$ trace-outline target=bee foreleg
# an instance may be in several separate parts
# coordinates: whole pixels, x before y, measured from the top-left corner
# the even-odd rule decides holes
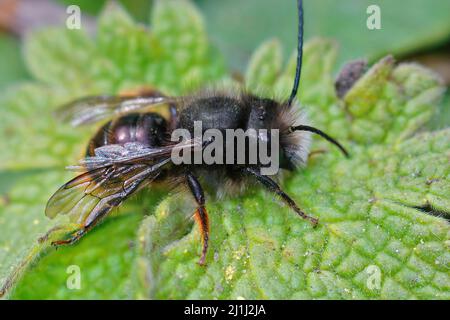
[[[205,207],[205,199],[203,190],[197,178],[190,173],[186,173],[186,178],[188,186],[197,204],[197,208],[195,212],[194,217],[199,226],[202,238],[203,245],[202,250],[201,257],[199,261],[199,265],[204,265],[208,248],[209,234],[209,222],[208,215],[207,211]]]
[[[269,177],[261,174],[256,170],[251,168],[246,168],[245,171],[255,177],[265,188],[271,192],[275,193],[280,196],[283,201],[302,218],[308,220],[315,226],[318,224],[318,219],[308,215],[298,207],[294,200],[289,197],[281,188],[278,184]]]

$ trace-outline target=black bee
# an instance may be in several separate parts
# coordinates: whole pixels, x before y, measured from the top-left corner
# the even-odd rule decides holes
[[[308,158],[310,133],[318,134],[337,146],[348,157],[347,151],[335,140],[317,128],[306,125],[304,120],[294,108],[294,102],[299,84],[302,64],[303,29],[303,12],[302,1],[298,0],[298,49],[296,73],[292,93],[287,101],[279,102],[245,93],[232,94],[213,92],[186,97],[167,97],[155,90],[142,91],[133,95],[87,97],[73,102],[63,107],[58,113],[75,126],[95,122],[105,119],[112,119],[102,127],[89,143],[86,156],[79,165],[71,168],[83,172],[61,187],[48,201],[45,214],[52,218],[59,214],[68,214],[81,227],[66,239],[54,242],[54,245],[74,243],[109,213],[142,188],[155,186],[155,182],[171,182],[188,187],[197,205],[194,216],[200,227],[203,245],[199,263],[204,265],[208,246],[209,232],[208,214],[205,205],[205,195],[200,181],[219,193],[224,185],[242,186],[253,180],[258,182],[269,191],[276,194],[301,217],[316,225],[318,220],[306,214],[280,187],[270,176],[261,174],[260,169],[265,165],[258,159],[256,163],[248,161],[250,156],[246,154],[244,164],[174,164],[171,157],[173,150],[184,152],[193,148],[206,148],[211,141],[192,139],[177,143],[168,138],[175,129],[184,129],[193,134],[195,121],[201,121],[203,133],[209,129],[217,129],[222,132],[228,129],[279,130],[279,163],[281,169],[294,170]]]

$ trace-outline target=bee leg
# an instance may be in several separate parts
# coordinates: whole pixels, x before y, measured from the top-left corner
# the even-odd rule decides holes
[[[71,234],[70,238],[61,240],[53,241],[51,244],[51,245],[56,246],[64,245],[68,245],[72,244],[80,239],[87,231],[87,229],[83,227],[82,229],[76,231]]]
[[[84,223],[80,225],[80,229],[74,231],[68,239],[65,239],[54,241],[51,244],[55,246],[66,245],[70,245],[76,242],[93,228],[105,215],[105,214],[109,211],[105,210],[98,213],[92,217],[88,217],[89,221],[84,221]]]
[[[186,178],[188,186],[197,204],[197,208],[195,212],[194,217],[199,226],[202,237],[202,241],[203,245],[202,250],[201,257],[199,261],[199,265],[205,265],[205,261],[208,248],[209,234],[209,222],[208,215],[207,211],[205,207],[205,199],[203,190],[197,178],[190,173],[186,173]]]
[[[56,226],[47,231],[45,235],[44,235],[39,238],[38,239],[38,243],[43,243],[47,241],[52,234],[64,228],[61,226]]]
[[[105,214],[109,211],[105,210],[97,214],[91,218],[88,217],[89,221],[84,221],[84,223],[80,225],[80,229],[77,230],[72,233],[68,239],[65,239],[54,241],[51,244],[55,246],[66,245],[70,245],[76,242],[95,226],[105,215]]]
[[[265,188],[281,197],[283,201],[302,218],[310,221],[314,227],[318,224],[318,219],[308,215],[298,207],[294,200],[289,197],[281,188],[278,184],[269,177],[260,174],[257,170],[250,168],[246,168],[245,171],[255,177]]]

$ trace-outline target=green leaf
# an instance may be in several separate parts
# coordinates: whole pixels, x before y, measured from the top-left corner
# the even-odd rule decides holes
[[[0,202],[0,227],[2,231],[0,235],[0,297],[4,295],[15,283],[20,277],[29,265],[48,249],[49,241],[38,242],[38,239],[45,235],[45,233],[59,222],[64,226],[61,233],[55,233],[55,236],[62,236],[64,230],[68,231],[72,228],[69,224],[65,224],[63,219],[51,221],[43,215],[46,201],[51,194],[51,190],[55,190],[62,179],[66,179],[69,176],[63,172],[44,172],[30,175],[24,178],[8,190],[8,192],[2,195],[2,202]]]
[[[93,44],[85,33],[83,29],[77,30],[55,28],[38,31],[29,35],[25,42],[25,57],[28,67],[32,74],[36,79],[53,86],[60,86],[69,92],[76,88],[81,91],[91,87],[96,83],[91,80],[91,68],[90,63],[96,55]],[[59,64],[54,62],[59,60]]]
[[[447,89],[447,91],[439,109],[437,113],[435,114],[434,114],[433,118],[429,127],[431,129],[439,129],[447,127],[450,122],[450,93]]]
[[[436,75],[420,66],[413,64],[403,64],[395,68],[393,57],[387,57],[382,60],[369,71],[346,95],[344,99],[346,109],[353,120],[351,137],[359,142],[364,143],[379,143],[384,141],[389,143],[401,140],[411,135],[430,120],[436,111],[435,109],[445,90],[441,81]]]
[[[9,137],[0,141],[0,149],[9,151],[0,154],[0,170],[12,170],[38,168],[62,167],[71,163],[81,155],[84,147],[81,139],[88,139],[87,130],[76,131],[69,126],[58,123],[52,116],[52,107],[65,102],[64,97],[61,93],[60,88],[53,88],[40,83],[28,83],[8,88],[5,93],[0,99],[0,110],[2,110],[3,120],[0,124],[0,131],[4,137]]]
[[[227,298],[300,299],[305,298],[374,299],[405,298],[450,299],[450,230],[449,226],[450,186],[450,130],[416,133],[432,116],[443,90],[436,76],[420,66],[407,64],[396,65],[391,58],[382,59],[357,81],[341,100],[335,94],[333,73],[338,55],[336,42],[316,38],[305,44],[303,75],[299,99],[312,124],[339,138],[351,153],[351,159],[344,159],[336,150],[320,140],[315,140],[308,166],[284,177],[283,187],[307,213],[319,218],[319,227],[313,228],[261,189],[252,189],[242,195],[219,200],[208,194],[207,203],[211,224],[210,247],[205,268],[198,265],[201,241],[197,226],[192,227],[193,205],[188,194],[167,195],[164,189],[144,191],[123,205],[120,210],[76,244],[56,251],[49,246],[50,242],[74,229],[63,217],[52,222],[44,216],[45,203],[55,189],[70,177],[62,168],[80,157],[93,129],[72,129],[53,120],[50,113],[56,106],[76,96],[101,92],[114,93],[141,85],[153,86],[171,94],[185,93],[200,86],[213,85],[225,78],[222,59],[209,45],[202,18],[191,2],[180,0],[157,1],[152,11],[151,30],[137,24],[117,5],[109,5],[100,17],[98,34],[95,39],[54,29],[42,31],[25,40],[27,62],[36,80],[9,90],[0,102],[5,119],[0,125],[0,130],[10,139],[3,139],[0,167],[0,189],[0,289],[13,299],[133,298],[144,299]],[[295,66],[295,53],[283,66],[281,46],[273,39],[256,51],[250,61],[245,80],[247,89],[284,99],[289,95]],[[70,290],[66,284],[69,265],[80,266],[81,290]],[[63,227],[41,239],[51,227]]]
[[[164,79],[165,84],[162,88],[169,92],[181,93],[190,90],[198,89],[205,81],[216,79],[223,75],[223,62],[221,56],[211,50],[208,44],[203,19],[197,9],[188,1],[167,0],[169,1],[156,0],[155,5],[152,11],[152,30],[157,42],[156,47],[162,51],[158,61],[163,66],[155,66],[148,71],[150,79],[158,77]]]
[[[89,238],[81,240],[79,245],[47,250],[33,271],[26,274],[22,280],[23,284],[16,289],[11,297],[13,299],[24,297],[28,299],[41,299],[45,297],[51,297],[55,299],[122,299],[127,298],[128,279],[135,253],[132,249],[136,229],[141,219],[141,215],[129,212],[129,214],[111,218],[97,228]],[[66,284],[70,275],[70,266],[75,266],[79,268],[81,278],[79,290],[75,290]],[[105,234],[110,234],[111,238],[105,238]]]
[[[134,273],[131,278],[132,294],[131,298],[144,299],[153,296],[158,289],[159,282],[158,278],[162,262],[165,258],[163,254],[164,249],[188,233],[192,225],[186,214],[186,203],[190,199],[177,197],[175,198],[169,197],[159,204],[154,215],[145,218],[142,223],[137,233],[136,257],[133,268]],[[194,210],[193,205],[191,210]]]
[[[282,57],[281,44],[276,40],[267,42],[260,48],[250,62],[246,75],[245,82],[249,90],[262,94],[269,95],[275,93],[274,85],[280,74],[282,65]]]

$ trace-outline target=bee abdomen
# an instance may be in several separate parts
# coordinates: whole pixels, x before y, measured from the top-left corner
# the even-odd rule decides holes
[[[144,113],[142,114],[136,113],[134,114],[129,114],[106,123],[95,135],[90,141],[86,152],[88,156],[95,156],[95,149],[102,146],[114,144],[124,145],[131,142],[137,142],[150,147],[162,145],[165,139],[167,131],[167,124],[165,119],[157,113]]]

